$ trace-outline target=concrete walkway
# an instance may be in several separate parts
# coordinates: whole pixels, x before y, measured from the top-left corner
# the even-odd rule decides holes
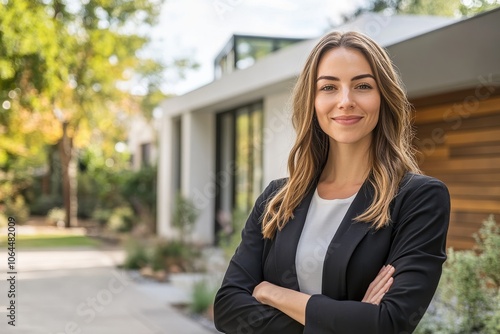
[[[162,333],[175,334],[212,334],[217,332],[213,329],[206,327],[180,313],[169,305],[170,302],[184,300],[190,296],[169,284],[152,282],[141,279],[132,273],[116,269],[115,265],[123,259],[123,252],[118,250],[100,250],[82,248],[78,249],[20,251],[17,256],[16,317],[16,327],[8,326],[7,307],[9,301],[7,294],[9,287],[6,277],[7,267],[6,251],[0,249],[0,266],[3,277],[0,281],[0,333],[55,334],[156,334]]]

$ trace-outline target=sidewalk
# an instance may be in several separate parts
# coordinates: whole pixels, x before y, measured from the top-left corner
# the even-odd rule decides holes
[[[0,280],[0,333],[53,334],[116,334],[158,334],[162,333],[175,334],[212,334],[217,332],[213,329],[205,327],[175,310],[169,303],[188,300],[189,296],[183,291],[170,284],[153,282],[139,279],[130,272],[116,269],[116,264],[122,260],[124,255],[122,250],[98,250],[90,248],[72,249],[22,251],[17,254],[16,319],[16,327],[9,326],[7,315],[7,300],[8,283],[5,278]],[[5,276],[7,259],[5,251],[0,251],[0,267]]]

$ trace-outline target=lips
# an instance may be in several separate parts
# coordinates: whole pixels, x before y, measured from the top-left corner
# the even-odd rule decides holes
[[[351,125],[355,124],[360,121],[363,117],[362,116],[350,115],[343,115],[341,116],[333,117],[332,119],[336,122],[343,125]]]

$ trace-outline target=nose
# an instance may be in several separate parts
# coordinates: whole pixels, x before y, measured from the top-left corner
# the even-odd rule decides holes
[[[351,90],[349,89],[343,89],[339,95],[339,97],[338,108],[343,110],[352,109],[355,107],[355,103],[353,99],[352,98]]]

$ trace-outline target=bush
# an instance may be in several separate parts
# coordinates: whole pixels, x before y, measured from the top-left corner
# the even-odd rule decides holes
[[[145,246],[142,244],[132,239],[127,242],[125,247],[126,255],[123,265],[124,268],[129,269],[139,269],[145,266],[148,262],[148,258]]]
[[[46,216],[51,209],[57,207],[62,207],[63,203],[62,197],[58,195],[41,195],[31,204],[30,208],[31,214],[35,215]]]
[[[92,219],[102,226],[105,226],[112,214],[112,210],[108,209],[107,209],[97,208],[99,209],[95,209],[92,214]]]
[[[195,283],[193,287],[192,297],[190,306],[193,313],[201,314],[206,312],[213,303],[215,298],[215,296],[217,289],[213,288],[206,280],[202,280]]]
[[[492,215],[483,224],[476,238],[476,249],[465,251],[448,250],[448,260],[443,267],[443,274],[434,299],[429,308],[415,332],[417,334],[425,334],[454,333],[458,334],[481,333],[491,334],[499,333],[500,327],[500,229],[496,224]]]
[[[193,271],[195,268],[193,264],[195,260],[199,257],[199,252],[194,248],[177,240],[172,240],[158,239],[142,243],[131,238],[126,244],[126,259],[123,267],[130,269],[139,269],[143,267],[148,266],[155,271],[163,270],[170,271]]]
[[[64,222],[66,217],[65,214],[65,210],[62,208],[53,208],[48,212],[47,217],[47,221],[52,224],[59,226],[62,221],[62,226],[64,226]]]
[[[194,261],[199,255],[196,249],[187,244],[186,244],[179,240],[172,240],[158,239],[154,245],[151,253],[150,262],[151,267],[155,270],[164,269],[168,271],[177,270],[186,272],[187,271],[194,271]]]
[[[24,197],[20,195],[18,195],[13,198],[15,199],[10,199],[10,198],[5,201],[4,208],[4,214],[7,216],[14,217],[18,223],[23,223],[27,221],[29,217],[30,213],[29,209],[25,202]]]
[[[176,198],[172,220],[172,225],[178,229],[180,236],[181,242],[185,243],[187,238],[189,234],[192,230],[197,219],[199,214],[199,210],[195,207],[194,203],[190,199],[178,194]]]
[[[130,207],[122,206],[124,207],[119,207],[113,210],[108,220],[107,224],[109,229],[116,232],[128,232],[132,229],[135,218],[134,213]]]
[[[128,201],[132,206],[137,215],[145,225],[150,233],[155,233],[156,229],[156,198],[157,171],[156,167],[146,166],[148,167],[143,167],[138,171],[125,173],[122,179],[120,190],[122,197]]]

